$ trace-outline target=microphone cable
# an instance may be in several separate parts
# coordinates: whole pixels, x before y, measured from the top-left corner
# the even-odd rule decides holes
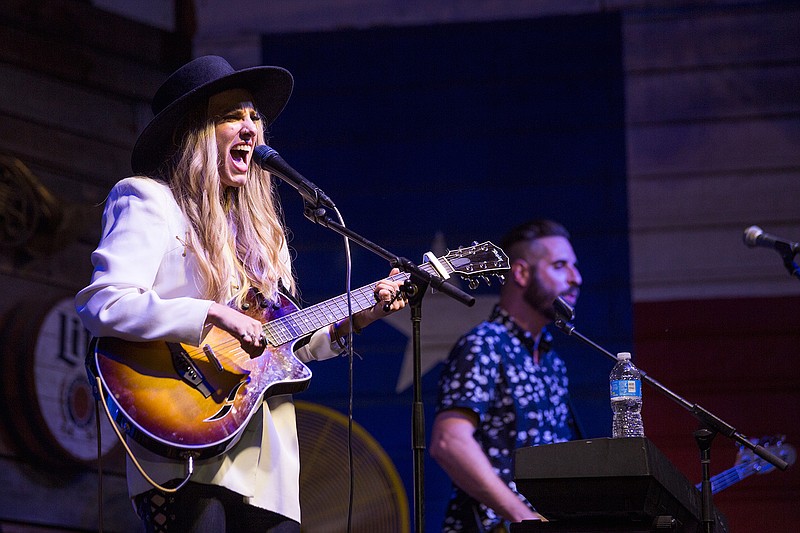
[[[345,258],[345,287],[349,325],[347,346],[348,366],[348,428],[347,437],[349,484],[347,521],[347,531],[351,533],[354,507],[355,474],[354,469],[353,446],[354,395],[354,349],[353,345],[354,339],[353,335],[355,327],[352,305],[352,290],[351,286],[352,268],[352,262],[349,238],[343,235]],[[341,226],[346,227],[342,215],[334,205],[332,208]]]

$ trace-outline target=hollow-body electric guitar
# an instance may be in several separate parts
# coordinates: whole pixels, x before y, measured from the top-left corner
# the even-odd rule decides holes
[[[242,349],[238,340],[221,329],[212,328],[199,347],[162,341],[132,342],[109,337],[93,339],[87,358],[87,367],[92,378],[99,379],[102,392],[98,392],[108,407],[114,421],[125,433],[150,450],[165,457],[203,459],[210,458],[225,452],[237,442],[243,429],[266,397],[299,392],[307,388],[312,372],[292,354],[295,341],[348,316],[347,295],[342,295],[301,310],[284,295],[274,306],[254,299],[244,312],[262,322],[268,345],[262,356],[251,357]],[[470,280],[471,287],[488,274],[498,275],[509,268],[508,259],[501,249],[488,242],[450,251],[441,258],[432,257],[420,266],[421,270],[446,277],[453,273]],[[375,305],[373,292],[377,282],[350,292],[353,314]],[[390,277],[401,283],[410,278],[409,274],[401,272]]]

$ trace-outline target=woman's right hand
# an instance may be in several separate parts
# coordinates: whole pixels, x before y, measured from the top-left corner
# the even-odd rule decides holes
[[[242,348],[252,357],[260,356],[266,347],[267,341],[263,331],[263,326],[261,322],[230,307],[214,302],[208,310],[206,322],[227,332],[239,341]]]

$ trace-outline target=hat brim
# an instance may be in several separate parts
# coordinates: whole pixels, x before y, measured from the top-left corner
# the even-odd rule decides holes
[[[177,149],[174,131],[189,111],[213,95],[229,89],[245,89],[251,93],[256,107],[265,122],[265,128],[274,121],[284,108],[290,97],[293,86],[293,78],[287,70],[274,66],[260,66],[240,70],[197,87],[174,101],[154,117],[138,137],[131,156],[131,166],[135,173],[147,174],[159,168]]]

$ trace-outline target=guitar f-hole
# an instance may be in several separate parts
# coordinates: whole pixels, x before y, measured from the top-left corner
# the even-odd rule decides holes
[[[241,386],[249,382],[249,378],[243,380],[235,387],[231,390],[226,400],[224,405],[213,415],[204,420],[204,422],[212,422],[220,419],[226,416],[231,410],[233,406],[237,393]]]

